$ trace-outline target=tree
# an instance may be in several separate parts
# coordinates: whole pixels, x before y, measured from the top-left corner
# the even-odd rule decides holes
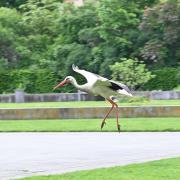
[[[158,3],[160,1],[158,0],[134,0],[134,1],[138,6],[139,8],[143,9],[147,7],[150,7]]]
[[[23,17],[22,18],[21,24],[25,26],[24,35],[25,39],[24,40],[24,46],[28,49],[27,53],[30,52],[32,56],[26,56],[26,64],[23,65],[27,67],[32,65],[41,68],[45,68],[50,67],[53,71],[54,64],[50,50],[51,50],[51,45],[55,44],[54,43],[55,38],[57,37],[59,33],[57,29],[57,19],[59,16],[59,10],[61,7],[61,3],[57,0],[43,0],[39,1],[33,0],[29,0],[26,4],[22,5],[20,9],[21,12]]]
[[[179,86],[180,84],[180,83],[178,79],[178,74],[179,70],[178,68],[168,67],[164,67],[164,68],[153,70],[152,72],[155,76],[155,78],[151,79],[151,80],[144,84],[143,89],[146,90],[165,90],[163,91],[171,90]]]
[[[94,6],[89,4],[85,4],[84,6],[78,8],[70,4],[64,4],[61,10],[60,15],[57,21],[58,23],[58,32],[60,32],[58,36],[55,40],[55,42],[52,49],[52,53],[57,64],[56,67],[58,70],[61,69],[61,74],[67,74],[70,70],[73,63],[82,67],[89,68],[89,70],[94,67],[91,66],[92,54],[92,49],[98,45],[101,40],[99,37],[98,30],[96,27],[98,23],[97,14],[96,10]],[[60,67],[65,67],[63,69]]]
[[[173,66],[177,65],[179,59],[180,51],[180,16],[180,2],[177,0],[168,0],[167,2],[161,3],[154,6],[155,7],[145,9],[142,22],[141,23],[139,27],[141,31],[141,36],[144,40],[144,44],[142,48],[141,49],[141,55],[144,60],[150,65],[152,64],[160,66],[168,65],[169,66]]]
[[[136,58],[135,60],[131,59],[122,58],[120,63],[118,62],[110,66],[110,68],[112,72],[112,78],[115,80],[122,81],[120,82],[124,83],[131,88],[136,89],[140,87],[143,84],[147,82],[151,79],[154,78],[154,74],[153,76],[149,70],[148,72],[148,70],[142,62],[139,62]]]
[[[99,27],[99,31],[100,37],[104,40],[105,44],[104,42],[100,47],[102,48],[103,56],[103,61],[101,64],[100,71],[102,75],[110,75],[109,66],[110,65],[116,62],[116,60],[121,58],[124,57],[131,57],[133,51],[135,50],[136,46],[137,37],[139,33],[138,26],[140,20],[139,18],[142,12],[141,9],[139,9],[137,4],[133,1],[123,0],[124,1],[114,0],[111,1],[107,0],[102,0],[98,7],[98,15],[100,24]]]
[[[130,57],[136,47],[136,41],[139,31],[137,27],[139,23],[139,17],[142,12],[137,8],[136,3],[127,1],[127,0],[119,2],[118,0],[109,1],[107,0],[101,0],[100,2],[94,4],[85,2],[85,5],[79,8],[73,6],[68,4],[61,9],[61,15],[58,20],[58,30],[60,33],[58,37],[57,37],[53,46],[54,52],[51,53],[55,55],[55,57],[57,64],[56,68],[64,67],[68,67],[64,69],[62,74],[66,74],[70,70],[71,64],[76,63],[77,65],[82,66],[89,70],[102,75],[106,75],[106,77],[110,77],[109,65],[114,63],[118,58],[125,57]]]
[[[11,9],[2,7],[1,9],[0,7],[0,65],[7,68],[10,67],[16,67],[17,64],[21,55],[18,51],[21,45],[20,44],[20,39],[19,34],[21,30],[23,27],[20,24],[21,19],[21,15],[14,9]]]
[[[61,0],[6,0],[8,1],[1,0],[0,6],[7,6],[0,8],[0,68],[1,76],[6,77],[12,86],[6,86],[5,80],[1,80],[1,92],[10,92],[19,84],[24,84],[28,92],[46,92],[51,91],[50,84],[67,75],[72,73],[71,65],[75,64],[81,67],[109,78],[112,73],[109,66],[121,61],[125,63],[122,58],[133,59],[143,59],[149,66],[153,64],[161,66],[177,65],[178,58],[180,53],[179,48],[179,5],[178,1],[174,0],[157,4],[158,0],[120,0],[101,0],[97,1],[93,0],[84,0],[84,6],[78,7],[74,6],[73,3],[65,3]],[[49,78],[48,85],[39,81],[47,74]],[[78,81],[83,82],[82,76],[77,75]],[[71,87],[65,87],[67,91],[72,91]],[[144,17],[141,23],[143,12],[144,10]],[[40,68],[42,73],[38,73]],[[13,69],[17,69],[16,73]],[[45,83],[46,76],[43,81]]]
[[[27,2],[27,0],[1,0],[0,3],[0,7],[16,8],[17,8],[21,5]]]

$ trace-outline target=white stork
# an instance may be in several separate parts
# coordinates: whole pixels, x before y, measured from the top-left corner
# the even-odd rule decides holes
[[[132,95],[129,89],[126,85],[123,84],[112,80],[108,80],[108,79],[93,73],[89,72],[85,70],[80,69],[76,66],[73,63],[72,68],[73,70],[78,73],[82,75],[86,78],[87,81],[88,82],[82,85],[79,85],[74,77],[70,76],[68,76],[61,82],[56,86],[53,89],[63,86],[66,84],[70,83],[75,87],[80,90],[94,95],[99,95],[103,97],[108,101],[110,102],[112,106],[104,118],[101,124],[101,129],[102,129],[105,123],[105,121],[108,116],[115,106],[116,110],[116,114],[117,126],[119,133],[120,131],[120,126],[118,120],[118,106],[114,100],[120,96],[120,94],[126,95],[128,96],[132,96]]]

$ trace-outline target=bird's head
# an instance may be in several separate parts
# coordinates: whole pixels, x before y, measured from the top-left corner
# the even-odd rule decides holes
[[[71,76],[67,76],[67,77],[53,88],[54,91],[56,89],[63,86],[72,82],[74,78]]]

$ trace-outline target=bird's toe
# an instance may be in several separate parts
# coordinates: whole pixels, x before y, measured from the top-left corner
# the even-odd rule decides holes
[[[120,132],[120,125],[118,123],[117,127],[119,134]]]
[[[103,128],[106,123],[107,122],[102,122],[101,127],[102,130]]]

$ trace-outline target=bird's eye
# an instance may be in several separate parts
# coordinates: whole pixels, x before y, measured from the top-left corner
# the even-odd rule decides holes
[[[70,78],[66,78],[67,82],[68,81],[72,80]]]

